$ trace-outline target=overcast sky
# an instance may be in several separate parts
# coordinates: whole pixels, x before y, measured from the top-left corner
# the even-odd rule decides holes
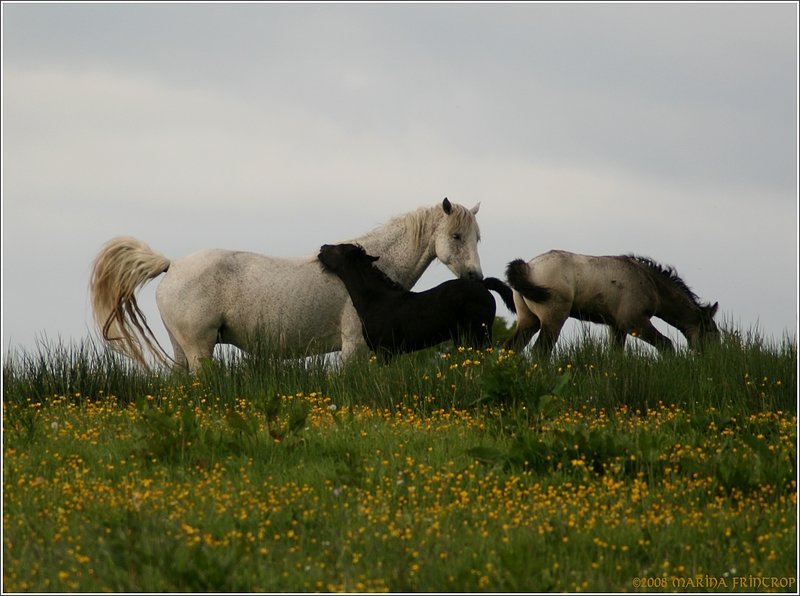
[[[797,175],[798,5],[793,3],[732,4],[3,4],[3,226],[2,351],[35,349],[37,339],[81,340],[92,333],[87,287],[92,261],[103,244],[116,235],[135,235],[173,260],[211,246],[277,255],[309,255],[322,244],[355,237],[400,214],[449,199],[470,207],[480,201],[481,255],[484,274],[502,277],[506,263],[557,248],[589,254],[639,253],[674,267],[703,301],[720,301],[720,323],[777,338],[797,336]],[[141,294],[140,302],[160,339],[166,336],[154,302],[155,279]],[[416,287],[425,289],[452,277],[444,265],[435,262]]]

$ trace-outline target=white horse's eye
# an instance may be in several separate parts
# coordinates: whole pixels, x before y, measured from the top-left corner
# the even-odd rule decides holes
[[[461,241],[462,239],[462,235],[459,233],[456,233],[452,234],[452,239],[456,241]]]

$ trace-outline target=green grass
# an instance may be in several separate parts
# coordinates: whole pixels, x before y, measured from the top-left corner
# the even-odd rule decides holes
[[[36,354],[14,354],[3,365],[3,587],[5,591],[448,591],[663,591],[699,589],[796,591],[796,519],[797,355],[794,341],[768,342],[754,334],[727,333],[721,345],[702,353],[658,357],[633,349],[622,355],[588,339],[561,347],[547,363],[499,351],[431,350],[401,357],[386,366],[365,357],[343,368],[328,358],[286,362],[268,351],[206,364],[198,375],[143,371],[120,357],[90,345],[43,345]]]

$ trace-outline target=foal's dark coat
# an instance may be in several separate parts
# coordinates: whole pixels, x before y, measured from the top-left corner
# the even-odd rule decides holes
[[[323,245],[318,256],[324,268],[338,276],[345,285],[362,322],[363,336],[370,349],[384,357],[431,347],[449,339],[456,341],[464,340],[470,345],[486,346],[491,344],[496,305],[490,290],[496,291],[510,310],[514,311],[513,292],[504,282],[494,278],[479,280],[456,279],[445,282],[429,290],[417,293],[405,290],[372,264],[379,258],[368,255],[362,247],[351,244]]]

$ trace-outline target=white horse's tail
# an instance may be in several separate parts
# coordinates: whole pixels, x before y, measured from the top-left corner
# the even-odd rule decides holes
[[[136,301],[135,292],[148,281],[167,271],[171,261],[142,242],[132,237],[120,237],[111,240],[101,249],[94,262],[89,289],[94,318],[103,338],[115,349],[129,356],[147,367],[144,355],[144,345],[160,361],[166,363],[169,357],[156,339]]]

